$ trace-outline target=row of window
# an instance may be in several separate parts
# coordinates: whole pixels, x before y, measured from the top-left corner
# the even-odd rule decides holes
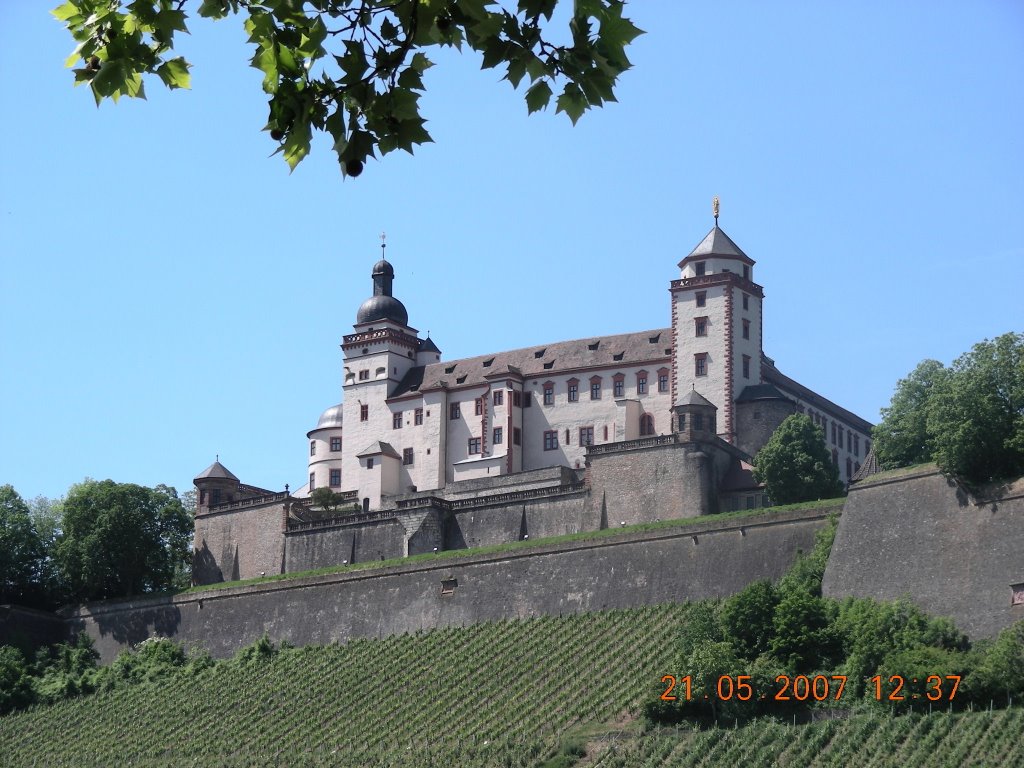
[[[811,419],[813,423],[821,427],[828,441],[827,429],[831,427],[831,444],[841,449],[844,445],[844,432],[845,434],[845,443],[847,452],[858,458],[861,456],[860,435],[852,429],[846,428],[839,422],[829,420],[826,416],[811,409],[807,409],[806,413]],[[870,441],[865,439],[864,456],[870,452]],[[805,412],[804,406],[800,405],[798,409],[801,414]]]
[[[340,452],[342,449],[342,439],[339,437],[332,437],[329,442],[330,452]],[[310,440],[310,456],[316,456],[316,440]]]
[[[706,337],[710,319],[706,316],[702,316],[694,318],[695,328],[695,337]],[[742,338],[750,340],[750,335],[751,323],[749,319],[741,319],[742,327]]]

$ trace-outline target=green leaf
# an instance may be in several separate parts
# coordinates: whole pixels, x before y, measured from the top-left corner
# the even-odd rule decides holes
[[[434,65],[424,53],[417,53],[411,58],[410,67],[421,74],[427,69],[433,67]]]
[[[546,81],[540,81],[527,90],[526,99],[529,114],[542,109],[546,108],[553,93],[550,87]]]
[[[100,97],[112,97],[124,87],[126,74],[123,64],[120,60],[104,62],[96,74],[91,83],[94,90]]]
[[[157,68],[156,73],[163,81],[168,88],[181,88],[190,89],[190,75],[188,70],[190,66],[184,58],[179,57],[168,61]]]
[[[575,83],[568,83],[565,87],[562,94],[558,97],[556,113],[563,112],[567,114],[574,125],[586,110],[588,105],[586,98],[580,88]]]
[[[77,16],[80,17],[81,14],[80,9],[72,0],[69,0],[51,11],[52,15],[59,20],[65,22],[69,22]]]
[[[302,159],[308,155],[311,141],[311,132],[309,122],[299,118],[293,126],[286,139],[283,149],[284,158],[292,171]]]
[[[260,46],[252,61],[252,66],[264,72],[263,88],[266,93],[275,93],[278,87],[279,73],[277,65],[277,58],[272,48],[267,48]]]

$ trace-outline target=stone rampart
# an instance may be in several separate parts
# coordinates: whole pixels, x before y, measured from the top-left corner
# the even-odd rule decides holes
[[[275,640],[287,640],[297,645],[343,642],[351,638],[382,636],[421,629],[536,615],[580,612],[729,595],[758,579],[778,579],[800,551],[809,550],[831,507],[745,516],[724,520],[708,519],[647,532],[627,532],[586,540],[518,547],[499,553],[460,555],[392,565],[377,569],[353,570],[151,599],[93,604],[64,612],[69,632],[87,631],[93,638],[104,662],[109,662],[122,648],[153,635],[167,636],[191,646],[205,646],[214,656],[225,657],[266,633]]]
[[[838,598],[853,596],[889,600],[907,597],[928,613],[951,618],[959,628],[976,638],[991,636],[1014,621],[1024,619],[1024,478],[977,498],[930,466],[913,472],[875,476],[852,486],[846,502],[823,583],[824,594]],[[1014,585],[1019,585],[1018,604],[1014,605]]]

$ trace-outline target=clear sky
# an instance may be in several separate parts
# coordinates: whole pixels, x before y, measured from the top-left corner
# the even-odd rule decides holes
[[[3,93],[0,148],[0,477],[26,497],[57,497],[85,477],[185,488],[217,455],[242,481],[276,489],[306,481],[307,431],[341,395],[341,342],[370,286],[382,230],[412,326],[430,334],[448,359],[567,339],[669,326],[669,285],[680,261],[711,228],[711,196],[721,196],[721,226],[757,263],[755,276],[765,289],[764,349],[783,372],[873,422],[897,383],[924,357],[948,363],[977,341],[1024,327],[1024,5],[1016,0],[832,3],[644,1],[630,4],[628,15],[647,32],[630,49],[634,67],[621,78],[618,103],[586,115],[576,127],[552,111],[528,117],[523,99],[472,54],[435,56],[422,106],[436,143],[369,163],[361,178],[344,180],[325,141],[291,175],[265,132],[266,104],[238,19],[194,20],[178,48],[193,62],[192,91],[167,92],[158,81],[146,83],[149,100],[97,106],[62,64],[75,45],[44,2],[0,2]]]

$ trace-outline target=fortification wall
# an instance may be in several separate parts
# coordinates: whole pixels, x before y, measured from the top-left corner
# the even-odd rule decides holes
[[[1024,479],[1000,489],[993,489],[989,498],[975,499],[932,467],[915,473],[858,482],[850,489],[823,582],[824,594],[838,598],[852,596],[891,600],[906,596],[930,614],[948,617],[974,638],[989,637],[1016,620],[1024,619],[1024,604],[1013,605],[1012,585],[1024,583]]]
[[[64,641],[66,637],[65,625],[61,619],[51,612],[14,605],[0,605],[0,646],[7,645],[19,647],[30,659],[35,648]]]
[[[384,520],[290,531],[285,535],[285,571],[291,574],[341,564],[346,561],[355,563],[404,557],[403,549],[405,530],[396,518]]]
[[[603,505],[609,527],[662,520],[695,517],[717,511],[717,497],[713,492],[728,466],[729,456],[725,451],[706,447],[698,443],[673,442],[677,436],[667,435],[641,439],[625,443],[594,447],[588,455],[591,489],[591,506],[600,516]]]
[[[254,578],[264,574],[281,574],[284,552],[284,540],[283,527],[285,503],[283,499],[260,504],[238,503],[239,507],[196,516],[195,527],[193,580],[199,584]]]
[[[445,543],[447,549],[471,548],[518,541],[526,537],[537,539],[600,529],[600,518],[589,510],[586,490],[565,495],[487,504],[453,512],[448,518]]]
[[[208,650],[221,658],[267,633],[275,640],[287,640],[297,645],[343,642],[351,638],[381,636],[420,629],[535,615],[579,612],[729,595],[758,579],[777,579],[790,565],[798,551],[812,548],[815,532],[826,523],[827,509],[746,516],[725,521],[710,519],[656,531],[611,535],[590,540],[516,548],[505,552],[440,558],[370,570],[358,570],[145,600],[93,604],[65,612],[69,632],[88,631],[106,663],[127,645],[157,634]],[[442,582],[457,584],[451,594],[442,594]]]

